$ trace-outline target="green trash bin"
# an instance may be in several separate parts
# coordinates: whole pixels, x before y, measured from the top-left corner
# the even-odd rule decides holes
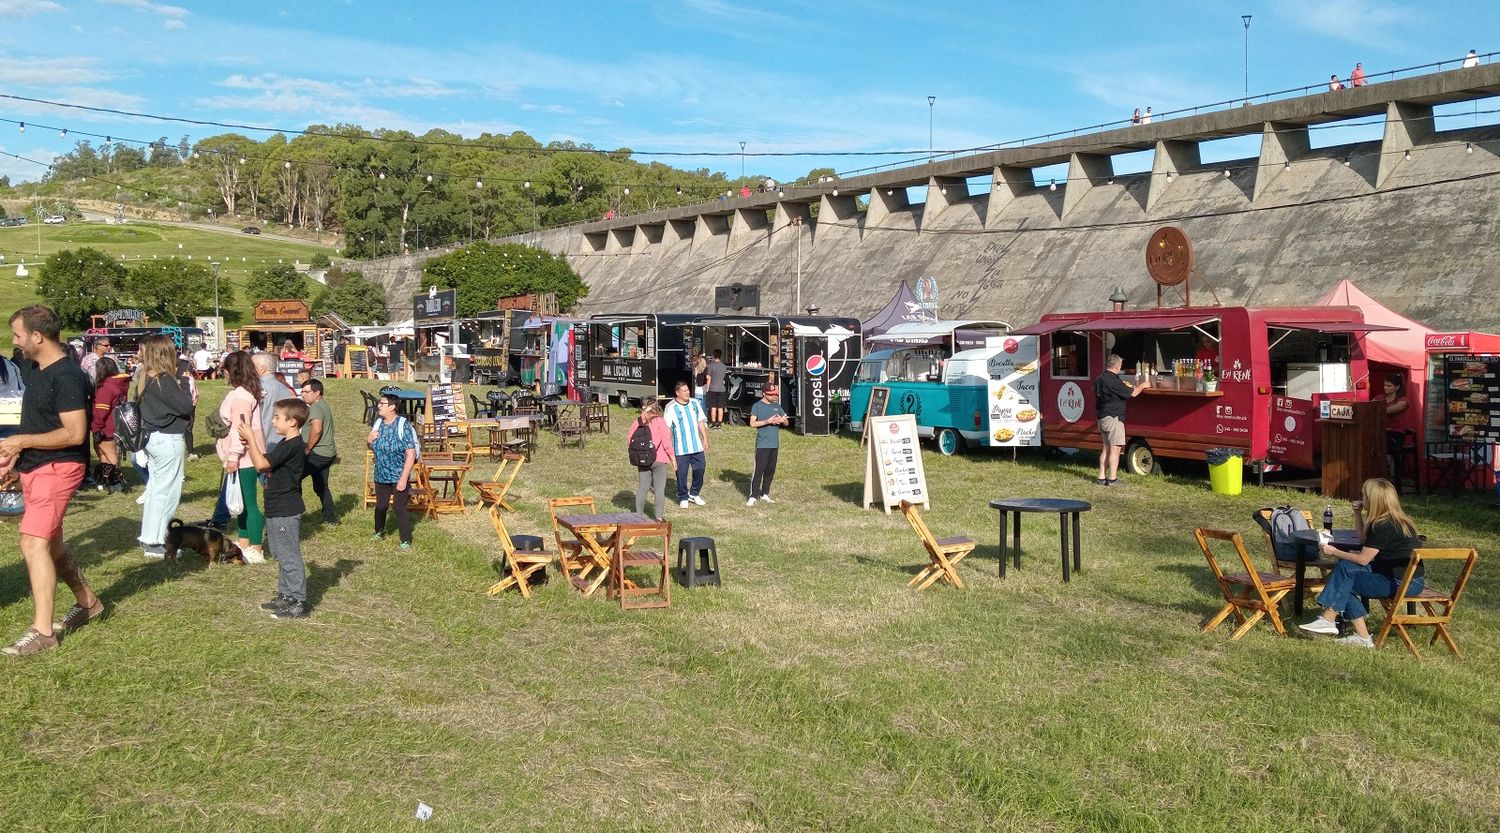
[[[1214,448],[1207,451],[1211,489],[1215,494],[1238,495],[1242,492],[1243,480],[1243,450],[1235,448]]]

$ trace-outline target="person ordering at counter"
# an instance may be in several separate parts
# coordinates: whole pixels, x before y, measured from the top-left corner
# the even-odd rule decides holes
[[[1094,381],[1097,423],[1101,438],[1101,450],[1097,486],[1118,486],[1118,466],[1122,450],[1126,443],[1124,421],[1128,400],[1139,395],[1151,386],[1149,376],[1132,386],[1119,376],[1124,362],[1120,355],[1111,353],[1106,359],[1106,369]]]

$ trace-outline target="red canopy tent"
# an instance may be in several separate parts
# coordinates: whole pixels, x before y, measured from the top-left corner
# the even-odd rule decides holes
[[[1408,401],[1417,414],[1425,413],[1425,389],[1427,370],[1426,336],[1434,331],[1429,327],[1395,312],[1361,290],[1346,278],[1314,303],[1319,306],[1353,306],[1362,310],[1365,322],[1405,328],[1401,330],[1369,332],[1362,337],[1363,352],[1371,365],[1370,374],[1373,379],[1370,384],[1371,398],[1378,398],[1381,394],[1380,383],[1386,373],[1406,371]]]

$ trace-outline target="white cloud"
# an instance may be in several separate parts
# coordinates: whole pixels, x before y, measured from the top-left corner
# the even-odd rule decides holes
[[[167,19],[164,24],[164,28],[168,30],[179,30],[186,29],[187,27],[186,23],[179,19]]]
[[[26,85],[83,84],[104,80],[111,77],[95,68],[96,60],[88,57],[67,57],[63,58],[28,58],[24,59],[0,58],[0,84]]]
[[[48,0],[0,0],[0,16],[14,16],[21,17],[44,13],[61,11],[62,7],[59,3]]]
[[[1276,0],[1274,7],[1276,13],[1286,18],[1295,26],[1324,37],[1372,47],[1388,47],[1400,44],[1403,30],[1421,21],[1421,15],[1415,10],[1398,4],[1376,0],[1321,0],[1312,3],[1301,0]]]
[[[30,181],[39,181],[45,175],[47,168],[59,154],[55,151],[43,149],[23,149],[0,146],[0,153],[14,154],[25,159],[18,159],[5,155],[0,155],[0,175],[8,176],[13,184]]]
[[[147,0],[99,0],[102,4],[130,8],[139,11],[159,15],[166,18],[179,19],[189,16],[189,11],[181,7],[151,2]]]

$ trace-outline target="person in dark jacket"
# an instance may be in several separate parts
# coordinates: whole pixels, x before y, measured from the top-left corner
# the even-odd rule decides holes
[[[1098,429],[1101,437],[1101,448],[1097,484],[1105,486],[1118,486],[1118,468],[1121,452],[1126,443],[1124,421],[1128,400],[1143,393],[1150,385],[1149,378],[1131,387],[1118,376],[1123,364],[1122,356],[1111,353],[1107,358],[1105,371],[1095,379],[1095,398]]]
[[[100,462],[95,479],[98,490],[121,491],[124,487],[124,479],[119,468],[119,453],[115,438],[114,409],[127,398],[131,377],[121,371],[113,358],[105,355],[97,359],[94,367],[98,380],[95,391],[93,409],[91,413],[90,428],[97,449]]]
[[[162,558],[165,552],[164,544],[168,524],[176,513],[181,497],[186,456],[185,436],[193,414],[192,397],[177,380],[177,358],[175,344],[169,335],[156,335],[144,340],[142,351],[143,360],[140,387],[140,406],[143,432],[147,435],[145,450],[151,475],[147,484],[139,539],[148,558]]]

